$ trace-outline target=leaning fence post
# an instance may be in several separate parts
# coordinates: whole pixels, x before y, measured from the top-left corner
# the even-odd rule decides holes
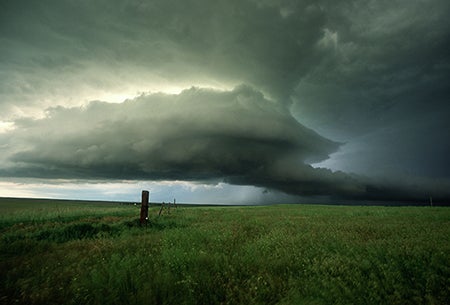
[[[162,202],[158,215],[158,218],[160,216],[162,211],[164,207],[164,204],[166,203]]]
[[[142,193],[142,198],[140,216],[140,223],[142,224],[147,223],[148,217],[149,198],[149,191],[143,190]]]

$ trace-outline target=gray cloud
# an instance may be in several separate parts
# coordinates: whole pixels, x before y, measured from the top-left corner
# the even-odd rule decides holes
[[[61,107],[49,109],[44,119],[24,119],[16,121],[16,129],[2,136],[4,164],[9,164],[0,170],[1,176],[14,176],[81,179],[117,179],[188,180],[216,183],[221,181],[241,185],[253,185],[296,195],[325,195],[337,198],[404,199],[417,199],[416,195],[424,196],[425,189],[413,195],[408,185],[399,194],[397,185],[381,184],[359,176],[312,167],[307,163],[326,160],[330,154],[337,151],[339,144],[324,138],[299,123],[279,104],[267,99],[259,92],[247,86],[240,86],[231,91],[220,91],[192,88],[177,95],[158,94],[144,95],[120,104],[92,102],[85,107],[65,108]]]
[[[133,100],[126,101],[122,104],[113,104],[101,102],[92,102],[86,107],[65,108],[61,107],[48,109],[45,119],[23,119],[15,121],[17,129],[3,136],[13,148],[23,147],[9,157],[11,161],[30,164],[62,164],[58,169],[68,168],[68,176],[73,167],[86,168],[90,175],[95,175],[91,168],[112,167],[116,168],[112,174],[127,176],[140,172],[165,177],[183,175],[193,178],[209,178],[213,175],[242,174],[256,166],[273,163],[273,156],[294,156],[303,162],[307,160],[316,161],[326,159],[330,153],[336,151],[338,144],[321,137],[313,131],[302,126],[281,106],[264,98],[262,94],[248,87],[240,86],[232,91],[222,92],[194,88],[184,91],[179,95],[154,94],[141,96]],[[100,176],[111,174],[98,172]]]
[[[293,102],[292,114],[305,125],[330,138],[348,143],[328,164],[334,163],[333,169],[355,172],[366,175],[408,177],[430,177],[449,178],[450,164],[447,157],[450,150],[450,143],[446,139],[450,133],[450,123],[446,118],[450,112],[448,79],[450,79],[450,60],[448,51],[450,46],[450,22],[446,16],[450,8],[450,3],[446,1],[409,1],[407,5],[404,1],[349,1],[336,4],[334,13],[328,13],[327,31],[318,47],[326,54],[308,74],[300,80],[292,96]]]
[[[82,93],[91,98],[95,90],[113,91],[121,87],[125,90],[129,84],[139,84],[143,91],[153,90],[152,82],[160,85],[177,84],[183,85],[225,83],[232,87],[241,83],[246,83],[258,88],[266,94],[281,102],[288,102],[290,94],[300,78],[314,66],[318,59],[316,44],[322,38],[326,20],[324,12],[319,6],[306,1],[300,1],[293,7],[283,10],[283,6],[268,6],[252,1],[152,1],[90,1],[74,3],[48,0],[36,2],[7,1],[3,3],[1,17],[3,25],[0,30],[2,44],[0,66],[4,73],[0,87],[2,97],[1,108],[12,112],[18,104],[23,108],[36,106],[41,108],[44,102],[50,100],[46,106],[50,106],[54,103],[69,105],[82,101],[67,98]]]
[[[436,108],[446,104],[448,94],[449,62],[448,56],[450,23],[446,15],[450,8],[448,1],[434,0],[425,4],[421,1],[339,1],[182,1],[79,1],[75,2],[45,0],[31,3],[23,1],[6,1],[2,2],[0,36],[3,45],[0,50],[1,94],[0,106],[4,113],[13,112],[18,113],[33,105],[40,109],[58,104],[71,105],[84,102],[75,98],[81,92],[90,100],[100,91],[136,90],[131,84],[138,84],[141,91],[154,90],[157,86],[175,84],[183,86],[223,83],[233,86],[243,83],[252,85],[279,102],[294,101],[293,113],[304,123],[327,134],[339,128],[338,136],[360,134],[375,128],[390,108],[396,105],[421,111],[424,98]]]
[[[414,124],[420,114],[427,120],[441,113],[450,111],[448,104],[449,89],[447,83],[450,76],[450,60],[448,55],[450,26],[450,21],[445,17],[450,9],[449,2],[436,0],[425,3],[421,1],[409,1],[407,5],[402,1],[348,1],[328,9],[325,35],[318,45],[324,55],[309,73],[300,80],[293,95],[295,101],[293,112],[302,122],[327,135],[343,139],[366,134],[391,124],[406,123]],[[330,13],[330,9],[335,9],[335,13]]]
[[[223,92],[193,88],[176,95],[156,94],[144,95],[120,104],[92,102],[85,107],[66,108],[60,107],[48,109],[46,118],[16,120],[16,129],[1,136],[4,143],[2,155],[8,158],[3,162],[11,166],[2,169],[1,175],[42,177],[131,179],[145,178],[156,179],[212,180],[224,179],[232,183],[271,185],[273,178],[288,170],[291,163],[295,171],[308,169],[304,162],[317,162],[325,159],[338,148],[338,144],[322,137],[300,124],[280,105],[264,98],[262,94],[249,87],[241,86],[231,91]],[[270,175],[265,183],[263,178],[258,182],[257,175]]]
[[[401,194],[406,198],[417,183],[428,191],[411,192],[416,197],[433,189],[430,178],[449,179],[450,166],[447,156],[450,149],[448,134],[450,60],[448,54],[450,39],[449,2],[445,0],[417,1],[321,1],[297,0],[256,1],[154,0],[39,1],[5,0],[0,5],[0,121],[15,121],[16,130],[0,135],[2,175],[53,177],[139,178],[205,180],[223,179],[235,184],[253,184],[296,194],[328,194],[350,197]],[[149,92],[173,88],[187,88],[193,85],[229,89],[222,92],[193,89],[178,95],[147,94],[119,105],[88,101],[94,99],[109,100],[103,96]],[[334,168],[365,175],[406,177],[401,185],[323,169],[315,169],[308,164],[323,161],[337,149]],[[246,106],[233,101],[245,94],[252,101]],[[50,108],[42,120],[31,119]],[[259,121],[269,122],[281,129],[262,125]],[[249,85],[232,90],[238,84]],[[332,140],[325,139],[305,126]],[[336,141],[348,143],[339,147]]]

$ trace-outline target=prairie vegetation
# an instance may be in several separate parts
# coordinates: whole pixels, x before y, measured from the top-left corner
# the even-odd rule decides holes
[[[157,218],[159,207],[150,207],[150,223],[146,226],[139,226],[139,208],[128,205],[44,200],[40,201],[0,199],[0,216],[0,304],[448,304],[450,297],[450,209],[422,207],[371,207],[303,205],[287,205],[232,207],[180,207]]]

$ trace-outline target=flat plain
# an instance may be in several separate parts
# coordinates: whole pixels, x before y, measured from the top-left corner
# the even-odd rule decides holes
[[[160,206],[150,206],[148,225],[139,225],[139,206],[114,203],[0,198],[0,304],[450,304],[450,209],[446,207],[402,207],[307,205],[300,204],[259,206],[181,206],[165,210],[158,216]]]

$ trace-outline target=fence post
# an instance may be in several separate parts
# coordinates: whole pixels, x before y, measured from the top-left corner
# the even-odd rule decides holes
[[[143,190],[142,193],[142,198],[140,216],[140,223],[143,224],[145,223],[146,225],[148,218],[149,199],[149,191]]]
[[[166,203],[162,202],[158,215],[158,218],[160,216],[164,207],[164,204]]]

